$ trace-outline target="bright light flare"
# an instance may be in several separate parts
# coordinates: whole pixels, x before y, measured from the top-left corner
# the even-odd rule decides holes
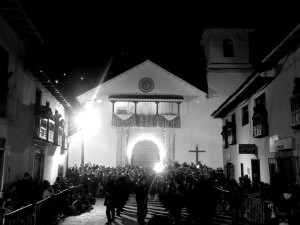
[[[131,141],[130,141],[128,146],[127,149],[127,157],[129,162],[131,161],[132,151],[136,143],[146,140],[153,141],[157,146],[159,148],[160,162],[163,162],[166,155],[166,153],[164,147],[162,143],[158,138],[153,136],[153,135],[148,134],[144,134],[137,137]]]
[[[79,114],[76,118],[76,122],[80,128],[84,131],[84,134],[87,135],[94,134],[97,130],[99,127],[100,122],[99,117],[99,113],[92,105],[88,105],[83,112]]]
[[[163,171],[164,167],[162,163],[157,163],[156,165],[155,163],[154,170],[158,173],[159,173]]]

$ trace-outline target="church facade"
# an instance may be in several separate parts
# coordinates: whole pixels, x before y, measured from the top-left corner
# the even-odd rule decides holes
[[[75,165],[80,166],[81,162],[109,166],[124,165],[128,164],[132,165],[153,167],[157,163],[171,163],[177,161],[181,163],[196,163],[197,160],[213,168],[223,167],[223,160],[221,131],[222,123],[211,117],[212,112],[251,74],[252,68],[249,57],[249,34],[252,30],[244,29],[206,29],[200,43],[204,50],[207,63],[206,73],[208,89],[208,94],[149,60],[142,63],[112,79],[77,97],[87,113],[92,109],[97,115],[91,124],[93,128],[86,128],[84,132],[78,133],[69,138],[69,166]],[[85,115],[89,120],[92,116]],[[196,75],[195,79],[199,79]]]
[[[200,90],[152,62],[148,60],[78,97],[79,101],[86,106],[86,113],[92,107],[98,113],[99,124],[94,133],[85,134],[92,130],[87,128],[88,132],[84,132],[84,158],[85,162],[111,166],[131,164],[141,166],[152,166],[156,163],[180,162],[195,163],[195,154],[188,150],[195,150],[196,146],[205,152],[199,153],[199,162],[214,167],[222,166],[221,138],[218,138],[221,125],[220,121],[211,119],[210,114],[215,106],[210,104],[205,92]],[[69,160],[69,165],[80,164],[82,139],[75,136],[70,139]],[[94,121],[91,125],[95,127],[98,123]]]

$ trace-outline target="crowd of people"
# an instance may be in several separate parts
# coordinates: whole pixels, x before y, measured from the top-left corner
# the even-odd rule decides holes
[[[104,204],[106,208],[107,224],[111,224],[117,216],[121,216],[130,194],[135,194],[137,205],[137,220],[139,224],[144,224],[147,213],[147,206],[148,198],[152,198],[156,195],[169,213],[171,217],[156,217],[152,220],[162,219],[170,221],[174,224],[209,224],[217,206],[222,206],[225,213],[232,215],[233,224],[247,224],[249,220],[249,197],[260,199],[267,205],[269,224],[300,224],[300,189],[294,180],[285,181],[279,176],[274,178],[269,184],[261,182],[256,177],[252,180],[246,175],[238,180],[228,180],[221,168],[213,169],[200,163],[199,165],[175,162],[166,166],[163,171],[159,173],[149,168],[143,168],[128,165],[124,166],[110,167],[89,164],[85,164],[83,176],[80,167],[75,166],[68,168],[65,178],[58,177],[52,186],[47,180],[41,181],[33,180],[29,174],[25,173],[23,179],[11,184],[6,190],[2,190],[1,203],[2,215],[29,204],[33,204],[71,187],[78,185],[82,186],[81,192],[73,195],[69,195],[65,202],[65,215],[75,215],[83,213],[93,208],[97,198],[104,198]],[[188,216],[183,222],[181,215],[182,208],[187,208]],[[149,220],[149,224],[154,222]]]
[[[29,173],[25,172],[23,178],[12,183],[5,189],[4,188],[1,192],[0,205],[2,206],[0,210],[1,212],[1,218],[6,214],[31,204],[34,204],[41,200],[51,196],[63,189],[67,188],[68,183],[64,182],[59,182],[59,177],[53,186],[49,181],[45,180],[41,181],[42,180],[33,179]]]
[[[216,205],[218,193],[214,187],[215,180],[224,181],[226,179],[221,168],[215,170],[204,165],[198,165],[183,163],[182,165],[176,162],[167,166],[162,172],[157,173],[153,170],[148,168],[134,167],[129,165],[121,167],[109,167],[87,164],[85,164],[83,181],[85,188],[100,197],[105,197],[106,212],[108,224],[114,221],[115,216],[119,216],[130,193],[136,194],[137,210],[137,219],[140,225],[144,223],[147,212],[147,206],[148,196],[153,197],[157,194],[161,202],[169,212],[173,220],[174,224],[182,224],[181,213],[183,207],[187,208],[189,216],[185,223],[190,224],[205,224],[210,221]],[[81,168],[74,166],[68,170],[67,178],[75,183],[80,177]]]
[[[43,180],[33,179],[31,175],[27,172],[25,172],[23,178],[12,183],[6,188],[1,191],[0,202],[0,221],[2,221],[5,215],[11,212],[15,211],[31,204],[35,204],[47,198],[49,198],[65,190],[69,190],[74,187],[74,184],[68,180],[68,178],[57,177],[55,182],[51,185],[48,180]],[[80,193],[72,194],[68,194],[66,199],[62,200],[63,208],[63,213],[66,215],[76,215],[92,209],[92,205],[96,203],[96,196],[92,195],[83,189]],[[79,179],[77,183],[81,183]]]
[[[237,181],[233,179],[228,180],[221,168],[213,169],[205,165],[200,164],[198,165],[185,163],[181,164],[176,162],[166,166],[163,172],[157,173],[150,169],[130,166],[116,167],[109,167],[87,164],[85,168],[84,186],[101,196],[106,198],[108,224],[114,221],[115,215],[119,216],[128,197],[132,193],[136,194],[137,208],[138,213],[137,218],[139,223],[143,225],[147,211],[147,203],[148,197],[152,197],[157,194],[161,202],[169,212],[172,218],[173,224],[182,224],[181,211],[184,206],[189,215],[184,222],[186,224],[208,224],[212,219],[213,214],[216,210],[216,206],[221,204],[221,201],[225,202],[224,212],[232,215],[233,224],[248,224],[250,220],[249,215],[250,210],[248,202],[250,197],[258,199],[267,204],[266,221],[271,224],[299,224],[300,195],[299,186],[291,180],[287,181],[279,176],[272,179],[270,184],[259,181],[256,177],[251,181],[247,174]],[[80,177],[80,168],[74,167],[69,169],[69,179],[74,178],[75,180]],[[110,206],[107,202],[113,202]],[[116,211],[112,209],[116,207]]]

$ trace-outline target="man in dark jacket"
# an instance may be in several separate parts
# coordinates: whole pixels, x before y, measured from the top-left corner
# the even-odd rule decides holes
[[[148,195],[149,187],[146,181],[146,177],[141,177],[137,184],[136,193],[137,211],[137,220],[140,225],[143,224],[146,217],[147,211],[147,207]]]
[[[115,210],[116,194],[114,180],[109,176],[108,176],[104,186],[104,190],[105,196],[104,204],[106,207],[106,214],[108,222],[105,224],[110,225],[111,223],[111,222],[115,221]]]

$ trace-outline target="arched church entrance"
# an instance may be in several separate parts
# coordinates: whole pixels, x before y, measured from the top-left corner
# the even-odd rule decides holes
[[[153,168],[155,164],[160,162],[160,152],[158,147],[157,144],[152,141],[148,140],[145,140],[137,142],[132,150],[131,163],[131,165],[146,168],[144,167]]]

